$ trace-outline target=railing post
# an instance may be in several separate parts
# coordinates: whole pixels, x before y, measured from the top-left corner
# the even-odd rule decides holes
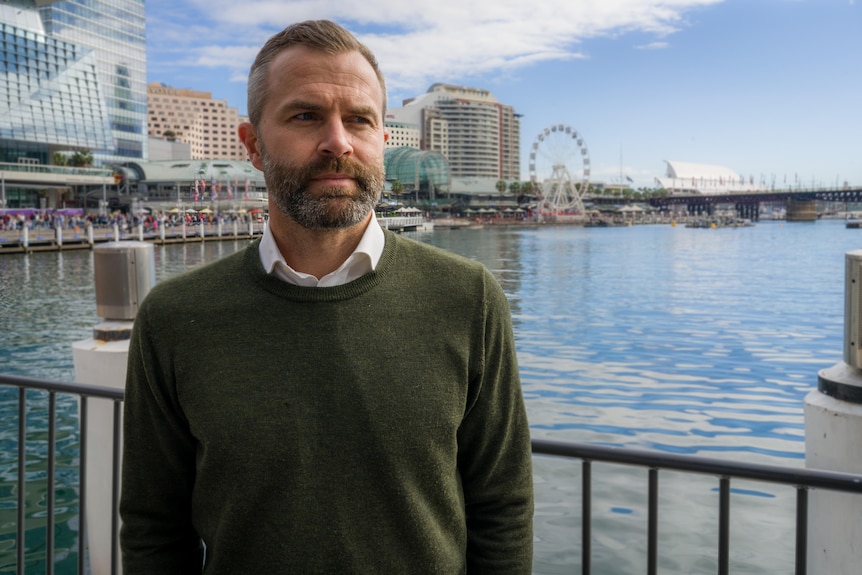
[[[807,547],[808,543],[807,539],[808,523],[808,488],[803,486],[797,486],[796,516],[796,552],[795,575],[806,575],[807,571]]]
[[[648,488],[648,559],[647,575],[656,575],[657,571],[658,522],[658,469],[650,466],[648,474],[649,479]]]
[[[719,516],[718,567],[718,575],[729,575],[729,540],[730,518],[730,478],[726,476],[720,478]]]
[[[25,571],[25,558],[26,542],[25,538],[26,528],[26,412],[26,389],[20,387],[19,392],[18,419],[18,470],[17,477],[18,483],[17,516],[17,540],[16,545],[17,571],[18,575],[23,575]]]
[[[582,463],[582,575],[590,575],[591,569],[591,461],[585,458]]]

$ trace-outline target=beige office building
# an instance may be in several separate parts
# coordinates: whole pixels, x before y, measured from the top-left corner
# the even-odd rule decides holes
[[[520,168],[520,117],[511,106],[500,103],[488,90],[439,83],[431,86],[426,94],[405,101],[403,107],[387,110],[387,122],[418,126],[421,130],[421,149],[441,153],[447,160],[453,178],[468,178],[475,177],[509,181],[521,179]]]
[[[190,146],[191,159],[207,159],[248,160],[247,153],[237,135],[237,126],[248,118],[239,115],[237,109],[229,107],[225,100],[213,100],[210,92],[169,87],[157,82],[153,82],[148,85],[148,133],[150,137],[170,139],[166,135]]]

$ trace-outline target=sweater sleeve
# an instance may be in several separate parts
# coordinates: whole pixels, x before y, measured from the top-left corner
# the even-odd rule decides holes
[[[123,433],[122,492],[120,501],[122,562],[125,575],[168,575],[201,572],[203,561],[203,545],[192,524],[191,504],[195,473],[195,443],[179,405],[169,363],[171,340],[163,334],[166,327],[151,321],[145,301],[135,322],[130,345],[124,407]]]
[[[469,574],[530,575],[532,568],[533,525],[533,498],[530,435],[520,382],[509,307],[503,290],[486,269],[484,305],[485,322],[479,335],[483,344],[480,370],[471,384],[475,389],[459,432],[459,463],[464,493],[468,535],[467,550],[467,570]]]

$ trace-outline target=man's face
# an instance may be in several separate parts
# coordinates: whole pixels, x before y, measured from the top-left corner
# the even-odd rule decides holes
[[[383,148],[387,136],[383,127],[382,108],[383,96],[379,82],[370,64],[356,51],[332,56],[296,45],[282,52],[269,64],[269,92],[258,130],[243,136],[253,164],[264,172],[270,197],[278,210],[304,227],[311,229],[337,229],[351,227],[363,221],[378,201],[384,183]]]

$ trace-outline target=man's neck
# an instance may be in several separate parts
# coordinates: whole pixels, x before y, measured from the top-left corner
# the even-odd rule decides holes
[[[331,230],[312,230],[302,226],[271,207],[269,225],[277,246],[287,264],[296,271],[312,275],[319,279],[334,271],[353,253],[360,241],[374,213],[370,212],[362,222],[350,228]]]

